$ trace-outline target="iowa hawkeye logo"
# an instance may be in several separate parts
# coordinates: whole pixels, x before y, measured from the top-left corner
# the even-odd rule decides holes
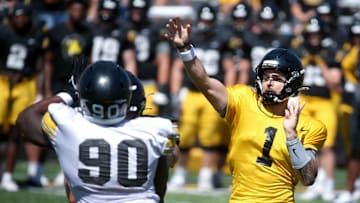
[[[70,35],[65,37],[62,42],[62,54],[65,60],[66,59],[70,59],[78,55],[83,54],[83,53],[85,49],[85,44],[86,46],[85,40],[81,35],[77,34],[72,34]]]

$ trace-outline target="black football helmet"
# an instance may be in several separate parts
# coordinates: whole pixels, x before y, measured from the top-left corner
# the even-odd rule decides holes
[[[276,48],[267,53],[256,68],[256,87],[257,93],[265,103],[278,103],[287,100],[291,96],[295,96],[302,90],[308,89],[305,87],[303,87],[303,83],[305,70],[304,69],[300,59],[291,51],[287,49],[280,48]],[[279,71],[286,75],[286,81],[284,87],[279,95],[275,94],[265,93],[262,92],[262,85],[263,74],[265,70],[274,70]]]
[[[314,33],[318,33],[323,34],[324,30],[323,29],[324,25],[322,20],[318,17],[311,17],[305,24],[304,29],[303,31],[305,35],[308,34]]]
[[[211,32],[216,22],[217,18],[217,13],[214,7],[212,6],[208,3],[203,3],[203,4],[199,6],[197,14],[197,30],[201,32]]]
[[[133,9],[135,8],[142,9],[147,12],[150,7],[150,1],[148,0],[129,0],[128,3],[128,9]]]
[[[234,6],[231,12],[231,16],[233,20],[240,19],[249,19],[252,13],[252,9],[251,8],[248,4],[243,2],[240,2]]]
[[[131,83],[127,73],[121,66],[109,61],[97,61],[86,68],[80,77],[78,84],[79,97],[81,110],[85,117],[91,122],[102,125],[115,125],[125,119],[130,102],[132,93],[130,89]]]
[[[131,86],[130,88],[132,92],[132,97],[130,102],[129,109],[128,111],[133,113],[137,116],[141,116],[145,108],[146,100],[144,88],[140,80],[130,72],[128,71],[126,71],[131,82]]]
[[[359,20],[357,19],[351,24],[350,28],[350,32],[349,32],[351,37],[356,36],[354,35],[360,36],[360,18]]]
[[[98,6],[98,15],[100,20],[106,22],[110,22],[114,21],[118,18],[120,6],[118,0],[100,0]]]
[[[261,21],[267,20],[271,21],[275,21],[276,20],[278,16],[278,12],[277,8],[273,5],[269,4],[264,4],[258,13],[258,19]]]
[[[251,21],[252,9],[247,3],[241,2],[234,6],[231,12],[231,17],[233,22],[232,25],[236,31],[242,32],[248,29],[249,29],[251,23],[249,22]]]
[[[337,5],[334,3],[329,1],[325,1],[321,3],[321,4],[317,6],[316,11],[318,15],[328,15],[336,17],[337,14],[336,9]]]

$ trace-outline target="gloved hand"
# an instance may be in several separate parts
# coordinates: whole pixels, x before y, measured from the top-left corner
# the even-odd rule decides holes
[[[166,85],[158,85],[157,90],[154,94],[153,97],[153,103],[159,106],[164,106],[169,104],[168,89]]]

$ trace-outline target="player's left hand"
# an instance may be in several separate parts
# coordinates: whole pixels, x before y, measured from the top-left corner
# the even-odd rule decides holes
[[[305,104],[306,103],[300,104],[300,103],[297,97],[293,97],[295,98],[289,98],[288,103],[288,107],[289,108],[285,109],[285,114],[283,124],[284,130],[286,134],[287,139],[290,140],[294,139],[297,135],[296,128],[300,114],[301,110],[304,108]]]

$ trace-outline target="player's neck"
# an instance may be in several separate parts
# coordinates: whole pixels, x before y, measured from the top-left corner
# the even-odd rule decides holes
[[[285,111],[287,104],[286,102],[280,102],[282,103],[278,103],[265,105],[266,108],[275,115],[279,116],[283,116],[285,115]]]

